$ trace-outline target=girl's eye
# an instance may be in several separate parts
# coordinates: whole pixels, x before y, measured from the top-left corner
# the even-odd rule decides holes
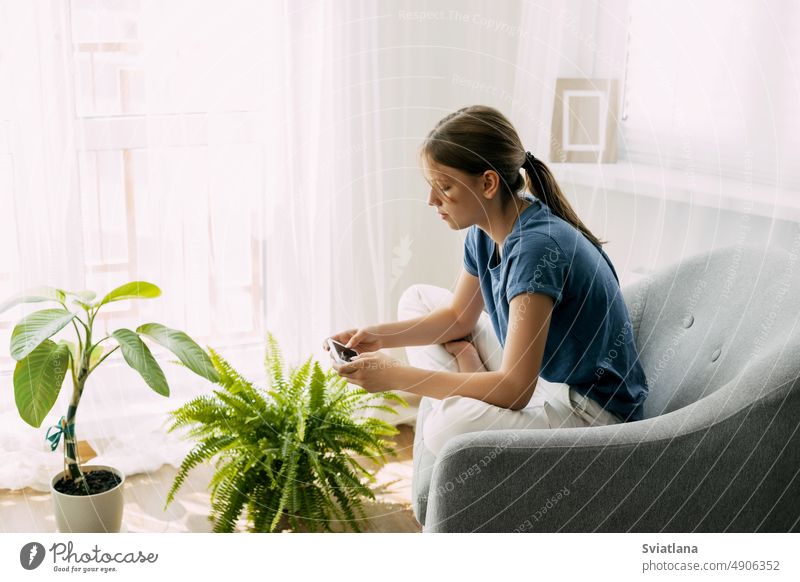
[[[445,186],[441,188],[443,192],[447,192],[450,188],[450,186]]]

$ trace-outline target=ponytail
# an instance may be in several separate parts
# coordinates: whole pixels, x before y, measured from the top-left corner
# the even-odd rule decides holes
[[[523,165],[527,175],[526,184],[527,189],[550,209],[552,213],[570,224],[587,237],[598,248],[609,241],[601,241],[588,229],[580,219],[563,193],[553,175],[544,163],[529,152],[526,152],[526,160]]]

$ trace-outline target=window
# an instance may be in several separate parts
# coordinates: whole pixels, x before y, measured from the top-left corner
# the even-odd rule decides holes
[[[787,0],[768,2],[752,0],[698,2],[687,0],[659,3],[631,0],[629,41],[622,121],[621,155],[632,161],[676,168],[688,172],[707,173],[764,184],[775,184],[788,189],[800,189],[800,166],[796,162],[796,153],[800,148],[800,4]]]
[[[264,202],[262,110],[270,105],[266,79],[271,52],[265,49],[270,6],[254,1],[222,7],[224,2],[184,3],[72,0],[44,10],[14,2],[4,8],[3,20],[39,34],[22,46],[9,27],[0,42],[0,87],[15,87],[13,94],[0,96],[0,243],[0,301],[25,288],[42,284],[93,289],[101,293],[130,280],[148,280],[162,287],[163,295],[157,302],[135,301],[109,304],[103,320],[116,328],[154,320],[186,330],[202,343],[213,338],[214,346],[264,342],[263,212]],[[16,308],[0,316],[0,341],[6,347],[15,321],[36,305]],[[9,370],[14,364],[5,348],[0,354],[0,369]],[[62,256],[75,258],[73,263],[63,264]]]

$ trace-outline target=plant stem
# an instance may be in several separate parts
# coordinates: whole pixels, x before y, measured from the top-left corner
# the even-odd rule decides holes
[[[90,494],[84,475],[80,467],[77,456],[77,439],[75,431],[76,417],[77,409],[82,395],[83,387],[86,377],[86,370],[82,365],[77,378],[73,385],[73,392],[66,419],[66,426],[64,432],[64,447],[65,461],[69,475],[76,483],[78,487],[82,487],[87,495]]]
[[[85,477],[81,469],[77,454],[77,439],[75,431],[76,415],[86,381],[90,373],[89,362],[91,355],[91,328],[84,325],[86,332],[84,348],[80,353],[80,363],[74,362],[75,366],[80,366],[76,378],[73,374],[73,392],[66,419],[66,426],[64,430],[64,446],[65,462],[69,476],[75,481],[77,486],[82,488],[88,496],[90,492]]]
[[[79,332],[77,325],[76,325],[74,320],[71,322],[75,330],[77,338],[78,338],[78,348],[77,352],[78,354],[82,353],[83,348],[83,344],[81,335]]]
[[[88,334],[90,333],[90,329],[84,321],[76,314],[73,320],[73,323],[76,319],[79,322],[86,332]]]
[[[117,345],[111,350],[100,358],[96,364],[90,369],[89,370],[87,374],[90,373],[100,365],[104,360],[115,352],[121,346]]]

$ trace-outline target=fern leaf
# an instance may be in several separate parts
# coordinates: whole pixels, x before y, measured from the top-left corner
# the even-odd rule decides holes
[[[270,380],[270,386],[275,390],[279,392],[285,390],[287,385],[283,372],[283,358],[282,353],[275,338],[270,331],[267,338],[267,347],[265,355],[265,369]]]
[[[279,474],[278,482],[283,477],[283,483],[281,487],[281,493],[274,517],[269,529],[270,532],[274,531],[278,524],[283,511],[287,504],[294,487],[294,483],[297,467],[297,456],[293,452]]]
[[[226,436],[200,443],[193,448],[182,462],[172,486],[168,494],[165,507],[174,500],[174,495],[184,482],[188,474],[188,472],[202,462],[212,457],[225,447],[235,440],[235,437]]]

